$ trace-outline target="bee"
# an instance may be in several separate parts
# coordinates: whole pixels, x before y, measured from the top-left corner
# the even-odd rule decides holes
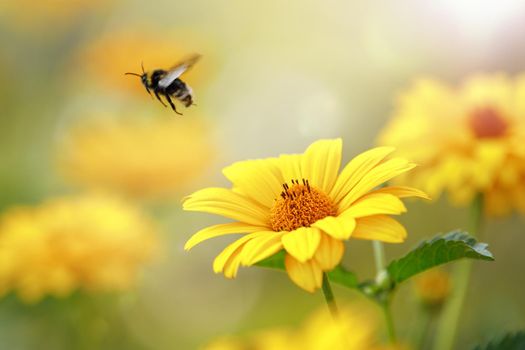
[[[190,86],[183,82],[179,77],[195,64],[200,59],[200,55],[195,54],[187,58],[176,64],[168,70],[156,69],[150,72],[146,72],[142,63],[141,62],[142,74],[130,72],[124,73],[127,75],[132,75],[140,77],[143,85],[150,96],[151,96],[152,92],[165,108],[167,106],[163,101],[160,96],[164,96],[167,101],[175,113],[182,115],[182,113],[178,112],[171,98],[173,97],[181,102],[186,108],[194,104],[193,101],[193,92]]]

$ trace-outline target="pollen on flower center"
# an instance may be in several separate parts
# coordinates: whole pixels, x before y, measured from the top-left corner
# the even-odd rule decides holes
[[[276,200],[270,212],[270,222],[271,228],[275,231],[291,231],[300,227],[309,226],[315,222],[328,216],[336,214],[336,207],[325,193],[311,186],[308,181],[303,179],[302,184],[297,180],[292,180],[292,185],[283,184],[283,190],[281,193],[281,197]]]
[[[475,110],[471,116],[469,122],[470,122],[470,126],[476,137],[481,138],[494,138],[502,136],[506,133],[508,126],[506,120],[502,117],[500,113],[494,109],[490,107],[486,107]]]

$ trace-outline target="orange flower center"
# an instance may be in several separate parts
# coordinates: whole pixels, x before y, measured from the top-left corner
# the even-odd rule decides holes
[[[281,193],[281,198],[277,199],[271,209],[270,216],[270,226],[275,231],[291,231],[301,227],[309,226],[315,222],[328,216],[336,214],[336,207],[325,193],[309,185],[309,181],[303,179],[302,184],[297,180],[292,180],[292,185],[283,184],[283,190]]]
[[[504,136],[508,128],[508,124],[506,120],[502,117],[500,113],[494,109],[490,107],[483,107],[485,108],[480,108],[474,111],[469,120],[470,126],[472,130],[477,138],[495,138],[499,137]]]

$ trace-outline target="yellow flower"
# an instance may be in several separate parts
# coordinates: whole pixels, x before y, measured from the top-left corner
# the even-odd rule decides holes
[[[234,278],[240,265],[249,266],[284,249],[287,253],[285,263],[289,278],[303,289],[312,292],[321,286],[323,272],[333,269],[341,260],[344,249],[343,241],[353,238],[375,240],[394,243],[405,241],[406,233],[404,227],[389,216],[403,213],[407,210],[399,198],[411,196],[426,197],[420,190],[404,187],[377,187],[394,177],[412,169],[415,165],[402,158],[385,159],[394,149],[385,147],[373,149],[354,158],[339,174],[342,152],[342,139],[316,141],[302,154],[282,155],[278,158],[238,162],[224,169],[223,173],[233,184],[233,189],[217,188],[207,188],[196,192],[185,199],[183,209],[221,215],[236,221],[208,227],[196,233],[185,245],[186,250],[207,239],[227,234],[246,233],[242,237],[227,247],[216,258],[213,265],[215,273],[222,273],[229,278]]]
[[[451,288],[451,283],[449,274],[445,270],[438,268],[429,270],[414,278],[414,284],[415,290],[418,296],[424,304],[430,307],[434,307],[442,305],[449,295]]]
[[[232,337],[227,337],[216,340],[204,347],[205,350],[312,350],[324,349],[343,350],[353,349],[358,350],[377,350],[377,323],[374,315],[354,307],[343,307],[337,321],[323,308],[310,316],[299,329],[279,328],[261,331],[250,336],[245,339]]]
[[[17,25],[17,29],[23,29],[34,28],[45,29],[46,32],[63,28],[64,25],[70,25],[78,21],[79,17],[88,15],[91,12],[100,8],[106,8],[115,1],[111,0],[77,0],[73,1],[61,0],[41,0],[39,1],[25,0],[15,1],[3,1],[0,5],[0,14],[3,14],[12,24]]]
[[[483,195],[486,213],[493,215],[506,214],[515,209],[525,214],[525,148],[522,143],[525,138],[525,74],[512,79],[503,74],[473,76],[456,89],[434,80],[421,80],[401,96],[393,118],[380,137],[380,144],[395,146],[402,155],[415,161],[422,166],[404,178],[403,182],[423,189],[434,197],[446,191],[454,204],[463,205],[469,204],[478,193]]]
[[[36,302],[46,295],[66,296],[76,290],[95,292],[117,291],[129,288],[133,283],[141,266],[151,259],[157,245],[156,229],[150,220],[136,209],[117,199],[103,196],[89,196],[56,198],[36,207],[18,207],[10,209],[0,217],[0,293],[16,292],[21,298],[29,302]]]
[[[58,164],[64,175],[73,182],[91,187],[115,190],[132,196],[152,198],[165,197],[181,189],[197,176],[203,173],[213,156],[212,147],[207,130],[203,123],[194,118],[154,118],[143,120],[132,119],[122,120],[100,119],[80,124],[68,132],[58,150]]]
[[[167,33],[142,27],[140,28],[114,30],[100,36],[85,45],[77,54],[74,60],[72,68],[75,72],[75,76],[81,76],[83,80],[91,79],[117,90],[137,93],[144,97],[145,91],[138,77],[124,76],[125,72],[141,73],[141,62],[143,62],[146,71],[157,69],[168,69],[189,55],[194,53],[199,53],[205,56],[196,66],[184,74],[184,81],[194,88],[209,78],[211,60],[206,55],[206,45],[191,32],[180,30],[176,33],[172,33],[167,36],[177,37],[177,40],[165,40]],[[199,48],[198,52],[194,48]]]

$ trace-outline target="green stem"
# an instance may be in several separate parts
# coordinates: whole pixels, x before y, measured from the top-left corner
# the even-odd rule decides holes
[[[414,333],[413,342],[415,345],[415,349],[423,349],[427,348],[427,340],[430,330],[432,321],[435,317],[435,313],[433,310],[429,310],[425,307],[421,307],[419,313],[420,317],[418,320],[416,328]]]
[[[434,350],[449,350],[453,349],[457,330],[459,326],[459,321],[463,305],[466,298],[472,267],[472,262],[469,260],[465,260],[458,263],[452,274],[453,287],[454,289],[450,298],[444,309],[440,319],[434,344]],[[477,235],[481,225],[483,206],[483,198],[480,193],[471,204],[470,221],[470,229],[469,233],[473,236]]]
[[[323,273],[323,277],[322,288],[325,299],[329,309],[333,317],[336,318],[338,317],[338,310],[332,290],[326,273]]]
[[[482,194],[478,194],[474,200],[471,205],[470,212],[469,233],[473,236],[478,236],[481,234],[480,229],[482,222],[483,218],[484,200]]]
[[[376,266],[377,274],[379,275],[384,269],[386,262],[384,248],[382,242],[378,241],[373,241],[372,243],[373,245],[375,262]]]
[[[386,325],[387,327],[389,340],[391,344],[396,344],[397,342],[397,338],[393,319],[390,306],[390,302],[386,302],[382,304],[382,307],[385,318]]]
[[[385,321],[388,333],[389,340],[391,344],[395,344],[397,340],[394,323],[390,306],[390,295],[385,295],[383,300],[378,300],[382,308],[385,317]],[[380,281],[385,275],[385,269],[386,261],[383,243],[379,241],[374,241],[372,242],[377,273],[376,280],[377,283],[383,283]]]

